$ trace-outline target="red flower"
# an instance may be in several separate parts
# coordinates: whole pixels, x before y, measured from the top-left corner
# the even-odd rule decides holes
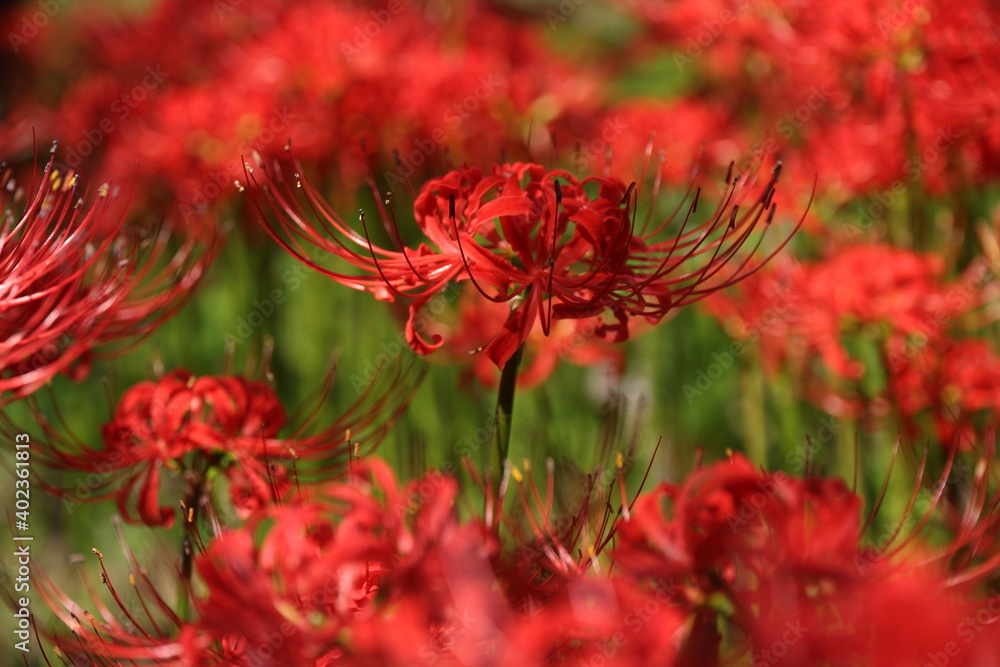
[[[148,237],[124,225],[128,202],[120,200],[107,184],[101,186],[96,203],[84,204],[78,192],[78,175],[55,171],[52,158],[39,175],[34,174],[27,190],[14,181],[8,169],[0,171],[0,206],[8,215],[0,232],[0,404],[26,396],[62,372],[85,374],[91,358],[115,353],[104,346],[113,341],[134,341],[150,333],[185,302],[222,244],[214,232],[205,242],[190,234],[176,253],[168,254],[169,228]],[[23,213],[16,214],[14,208],[24,205]]]
[[[794,150],[789,162],[797,173],[811,173],[808,163],[822,170],[824,191],[838,198],[897,188],[901,183],[920,182],[929,190],[941,192],[997,173],[999,99],[995,93],[1000,75],[1000,41],[995,37],[996,11],[988,1],[976,0],[957,10],[944,0],[934,0],[906,6],[865,1],[833,4],[812,0],[617,0],[640,16],[656,35],[652,40],[635,39],[632,44],[672,47],[672,60],[679,70],[702,69],[700,96],[725,101],[734,112],[760,122],[771,150]]]
[[[383,437],[393,419],[407,404],[420,374],[407,374],[402,367],[371,385],[343,414],[320,431],[311,433],[309,422],[300,425],[285,439],[278,435],[288,422],[285,411],[274,390],[266,384],[240,377],[197,377],[179,369],[155,381],[142,382],[129,389],[120,400],[111,422],[103,427],[104,447],[91,447],[76,438],[66,438],[51,430],[47,441],[56,441],[41,452],[44,462],[54,468],[96,473],[100,481],[86,494],[89,501],[114,496],[126,521],[168,526],[174,521],[176,501],[165,507],[158,504],[163,468],[182,474],[186,484],[185,507],[193,507],[205,491],[211,468],[226,469],[237,513],[244,517],[279,497],[292,486],[284,465],[295,460],[298,481],[323,479],[344,471],[353,446],[369,451]],[[53,489],[57,493],[73,498],[71,490]]]
[[[517,379],[518,387],[531,388],[544,382],[562,361],[581,366],[606,364],[616,377],[624,371],[625,358],[624,349],[598,337],[595,333],[603,324],[600,317],[555,321],[547,337],[537,328],[533,329],[525,342],[525,349]],[[453,326],[436,320],[425,325],[426,333],[441,337],[443,345],[442,351],[453,361],[464,363],[472,356],[472,363],[465,378],[471,381],[473,377],[485,386],[495,387],[500,379],[495,365],[489,358],[476,353],[486,347],[495,331],[501,328],[509,316],[509,306],[480,298],[473,290],[466,290],[459,297]]]
[[[370,458],[355,463],[348,481],[328,486],[315,501],[297,497],[289,505],[270,508],[240,529],[217,539],[196,563],[209,595],[199,604],[200,626],[209,634],[239,649],[232,654],[233,664],[320,665],[333,656],[367,656],[368,664],[397,664],[404,659],[418,660],[418,648],[428,651],[437,647],[434,632],[453,623],[444,602],[448,593],[439,551],[454,544],[455,519],[451,510],[458,489],[453,479],[433,474],[401,488],[386,463]],[[262,525],[270,526],[258,547],[252,539]]]
[[[647,221],[635,225],[636,189],[609,175],[579,180],[567,171],[550,171],[537,164],[515,163],[495,166],[488,174],[467,166],[425,183],[414,203],[414,217],[426,241],[413,250],[380,248],[370,241],[366,225],[364,237],[349,227],[326,205],[310,182],[264,169],[248,169],[250,202],[276,242],[303,262],[346,286],[371,292],[380,300],[406,299],[410,304],[405,337],[416,352],[428,355],[444,343],[438,335],[427,341],[418,329],[422,309],[454,281],[471,283],[485,300],[509,305],[509,315],[485,347],[485,354],[501,369],[538,324],[547,336],[556,320],[604,317],[594,335],[618,342],[628,337],[630,318],[641,316],[655,322],[673,310],[754,273],[770,256],[756,262],[740,249],[760,243],[753,232],[774,214],[773,195],[779,167],[755,198],[746,179],[733,178],[723,202],[699,225],[690,222],[697,210],[700,191],[686,207],[681,222],[671,218],[650,228]],[[343,273],[322,267],[304,247],[303,240],[345,261],[358,273]],[[372,183],[384,223],[397,247],[402,243],[390,203],[387,207]],[[680,227],[668,240],[661,239],[673,221]],[[306,210],[314,212],[320,221],[311,223]],[[304,192],[305,204],[300,204],[297,191]]]
[[[92,550],[99,562],[101,587],[90,585],[87,573],[80,568],[90,597],[89,606],[94,612],[70,598],[44,571],[35,571],[38,595],[63,625],[72,632],[71,638],[38,621],[33,624],[38,633],[38,641],[49,640],[62,664],[67,661],[76,667],[145,664],[175,667],[204,667],[229,665],[223,659],[223,653],[195,624],[182,620],[157,588],[156,577],[140,565],[134,553],[128,548],[116,520],[115,527],[126,557],[127,574],[105,566],[103,554],[96,547]],[[45,665],[52,665],[48,657],[54,651],[41,647]],[[109,604],[97,591],[106,588],[113,602]],[[123,589],[129,593],[126,599]]]
[[[853,417],[883,413],[886,397],[905,413],[916,397],[901,392],[887,397],[865,386],[873,395],[859,394],[859,381],[879,376],[879,372],[893,373],[920,360],[911,359],[927,342],[941,338],[961,315],[975,311],[983,302],[983,267],[979,261],[970,266],[960,281],[948,282],[943,279],[944,267],[939,257],[882,245],[860,245],[843,248],[820,261],[784,267],[780,272],[761,273],[738,287],[734,295],[715,294],[709,303],[711,311],[733,328],[734,337],[758,340],[767,370],[776,371],[782,366],[804,379],[808,399],[834,415]],[[870,343],[877,352],[863,361],[857,353],[851,354],[845,341]]]
[[[243,178],[240,155],[294,141],[304,157],[336,172],[351,194],[368,169],[364,153],[356,148],[361,140],[400,181],[431,162],[443,163],[444,143],[470,159],[483,160],[527,122],[539,125],[570,110],[593,108],[604,74],[580,72],[569,59],[552,50],[538,32],[478,1],[444,13],[409,4],[303,2],[283,3],[272,0],[247,0],[237,11],[189,0],[158,0],[146,12],[126,18],[98,10],[81,15],[49,48],[29,48],[39,62],[30,83],[61,80],[65,61],[77,62],[86,75],[53,92],[51,84],[35,95],[49,99],[58,94],[56,108],[45,114],[46,123],[60,130],[59,139],[72,150],[74,168],[94,152],[111,175],[132,176],[136,159],[156,167],[141,175],[138,198],[145,202],[167,193],[185,216],[233,197],[232,180]],[[116,128],[95,145],[89,134],[110,122]],[[16,109],[18,116],[39,115],[34,102],[26,99]],[[401,167],[392,167],[393,148],[401,153]],[[332,47],[328,35],[343,36]]]
[[[988,344],[980,340],[956,340],[941,335],[916,343],[903,340],[893,341],[889,346],[889,385],[895,398],[895,404],[911,435],[919,434],[919,415],[927,409],[932,414],[939,441],[946,446],[959,446],[966,450],[972,449],[990,429],[996,427],[1000,413],[1000,358]]]
[[[861,500],[838,479],[798,479],[785,474],[760,472],[739,455],[692,473],[681,485],[667,484],[637,500],[630,517],[617,527],[616,570],[643,581],[671,582],[676,600],[694,619],[682,654],[697,664],[717,664],[723,635],[757,661],[771,662],[775,656],[794,664],[918,664],[956,638],[956,630],[974,608],[975,590],[965,584],[987,574],[998,560],[993,538],[983,538],[995,529],[996,513],[979,515],[978,509],[954,510],[964,520],[951,528],[954,542],[932,553],[917,538],[940,496],[947,472],[927,513],[916,529],[895,543],[896,532],[875,552],[862,546]],[[984,560],[959,575],[944,568],[957,552],[966,548],[985,549]],[[969,637],[961,652],[967,659],[990,646],[990,636]],[[985,493],[985,479],[978,480],[973,493]],[[947,519],[951,507],[940,514]]]

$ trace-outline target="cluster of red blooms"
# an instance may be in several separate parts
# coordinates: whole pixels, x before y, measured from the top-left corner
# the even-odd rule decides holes
[[[132,624],[123,625],[102,605],[100,618],[82,611],[49,582],[44,595],[74,632],[73,638],[53,637],[56,647],[74,664],[125,664],[134,660],[177,666],[480,664],[690,665],[761,664],[918,665],[944,655],[955,665],[987,665],[999,638],[995,625],[997,596],[982,600],[975,591],[997,559],[995,513],[978,517],[984,506],[950,507],[963,543],[935,551],[921,542],[918,529],[900,538],[904,522],[877,548],[862,547],[862,501],[839,480],[762,472],[740,456],[696,470],[679,484],[666,483],[614,508],[603,484],[615,475],[597,475],[585,490],[584,508],[564,515],[553,510],[551,469],[545,495],[517,468],[510,469],[509,487],[486,517],[463,521],[456,517],[457,486],[453,477],[433,472],[402,486],[378,458],[356,461],[347,480],[322,487],[256,513],[244,526],[215,538],[194,560],[203,584],[191,620],[178,618],[132,560],[129,574],[103,569],[106,583]],[[127,577],[140,595],[145,618],[123,604],[114,587]],[[524,516],[516,520],[503,507],[504,496],[519,495]],[[918,525],[943,504],[939,490]],[[979,552],[974,561],[956,556],[965,545]],[[525,525],[530,539],[510,540]]]
[[[54,156],[39,173],[35,172],[24,182],[18,181],[4,163],[0,168],[0,208],[4,217],[0,233],[0,405],[32,393],[62,371],[78,377],[86,374],[91,360],[114,353],[108,343],[139,340],[151,332],[184,303],[221,246],[214,226],[206,228],[205,234],[186,234],[178,247],[171,248],[172,235],[169,227],[147,230],[124,225],[129,202],[123,202],[117,189],[104,183],[88,204],[76,173],[57,170]]]
[[[737,287],[731,294],[715,294],[705,304],[725,324],[735,338],[758,342],[763,364],[770,373],[786,372],[802,383],[802,395],[833,415],[855,419],[881,418],[893,411],[910,437],[924,436],[923,418],[930,414],[942,444],[970,447],[982,434],[981,416],[993,425],[1000,416],[1000,356],[984,341],[967,336],[990,323],[992,309],[983,307],[991,296],[994,272],[986,261],[974,262],[954,283],[943,280],[944,264],[939,256],[921,254],[887,245],[860,245],[839,249],[823,260],[812,263],[774,265]],[[852,353],[846,343],[868,341],[869,353],[855,345]]]
[[[699,95],[726,101],[735,114],[758,118],[767,136],[758,137],[773,149],[785,151],[784,157],[795,174],[821,170],[824,194],[844,198],[916,182],[937,193],[996,177],[1000,168],[1000,37],[1000,16],[992,2],[977,0],[958,8],[942,0],[894,3],[860,2],[843,5],[810,0],[727,0],[682,2],[618,0],[618,4],[640,17],[650,36],[637,46],[639,53],[664,52],[680,71],[703,71],[706,89]]]
[[[94,502],[113,497],[124,520],[151,526],[172,526],[178,507],[159,505],[164,471],[183,486],[183,506],[191,522],[203,499],[211,497],[211,480],[221,470],[228,479],[231,505],[242,519],[286,495],[294,481],[326,480],[342,473],[349,458],[372,450],[407,405],[421,376],[401,365],[374,380],[342,414],[318,430],[312,425],[331,385],[325,386],[313,411],[284,438],[279,434],[289,426],[289,419],[274,389],[264,382],[239,376],[196,377],[181,368],[153,381],[140,382],[124,393],[109,423],[103,427],[103,446],[96,448],[47,420],[41,410],[35,414],[46,435],[38,455],[48,468],[88,474],[76,489],[45,484],[52,492],[74,502]]]
[[[33,450],[39,486],[72,502],[113,500],[125,521],[163,530],[179,522],[185,537],[169,595],[126,547],[128,573],[111,568],[95,550],[103,584],[86,610],[43,576],[40,595],[69,630],[38,622],[45,664],[300,667],[387,665],[970,665],[996,664],[1000,640],[1000,504],[994,446],[1000,419],[1000,355],[981,333],[996,320],[997,224],[989,196],[968,193],[1000,175],[1000,19],[990,1],[837,4],[805,0],[613,0],[639,22],[616,64],[580,68],[529,15],[488,1],[159,0],[141,17],[94,14],[30,40],[19,26],[35,8],[6,17],[7,38],[30,77],[12,84],[0,124],[0,151],[26,163],[32,126],[64,147],[26,180],[0,164],[0,407],[25,398],[43,433]],[[288,416],[270,377],[198,376],[180,368],[127,388],[95,441],[80,436],[33,395],[60,373],[83,379],[94,361],[129,351],[182,306],[221,249],[220,217],[233,210],[262,225],[273,242],[303,265],[394,308],[413,353],[468,360],[466,377],[499,384],[491,470],[463,461],[484,506],[463,510],[458,461],[400,484],[389,465],[369,454],[408,407],[421,376],[408,360],[381,371],[348,406],[327,407],[333,374],[301,416]],[[697,301],[736,338],[755,342],[766,371],[789,376],[797,395],[833,415],[892,432],[911,460],[932,433],[944,447],[924,449],[901,519],[873,546],[890,480],[866,512],[863,490],[809,468],[800,477],[768,470],[736,454],[628,498],[626,457],[587,477],[571,506],[551,460],[541,489],[529,466],[506,462],[515,385],[542,385],[561,361],[624,370],[627,342]],[[679,98],[630,97],[608,74],[658,61],[675,69]],[[844,203],[871,195],[875,202],[847,235],[874,227],[873,239],[843,247],[817,223],[844,219]],[[800,263],[787,255],[791,234],[816,222],[825,257]],[[354,225],[335,211],[364,184],[374,204]],[[96,163],[110,183],[85,192],[75,168]],[[781,212],[808,210],[817,191],[822,204],[779,232]],[[947,247],[932,255],[897,246],[930,247],[939,235]],[[14,418],[0,412],[0,432],[22,432]],[[729,164],[724,183],[710,184],[704,174]],[[587,8],[563,1],[557,23]],[[970,477],[951,474],[973,460]]]
[[[41,110],[31,96],[25,104],[67,147],[71,167],[97,156],[110,175],[131,175],[136,161],[157,166],[142,178],[153,202],[167,193],[186,217],[233,194],[233,181],[242,177],[242,156],[293,139],[301,157],[335,170],[342,182],[357,183],[374,160],[387,165],[386,174],[400,181],[429,164],[444,164],[446,149],[479,163],[494,158],[502,145],[533,123],[539,126],[579,105],[591,106],[597,81],[574,70],[529,29],[505,19],[480,2],[430,7],[400,0],[384,3],[279,2],[274,0],[221,1],[163,0],[148,14],[130,20],[98,14],[80,18],[86,27],[62,38],[78,44],[83,74],[62,93],[55,107]],[[25,52],[44,70],[65,66],[48,60],[58,51],[40,39],[24,45]],[[398,150],[400,161],[392,165],[392,149]]]

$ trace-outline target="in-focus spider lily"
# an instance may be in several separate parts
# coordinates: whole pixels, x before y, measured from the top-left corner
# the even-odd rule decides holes
[[[203,234],[189,230],[176,248],[168,226],[147,235],[125,224],[129,200],[118,197],[115,189],[104,183],[98,190],[96,200],[88,203],[78,190],[79,175],[56,170],[53,156],[41,171],[33,173],[27,187],[22,187],[4,165],[0,165],[0,273],[0,405],[30,394],[62,371],[84,375],[92,358],[121,352],[103,347],[115,341],[135,341],[147,335],[182,306],[221,247],[221,237],[211,224]]]
[[[363,233],[354,230],[324,201],[316,186],[301,176],[302,168],[294,162],[294,176],[277,163],[256,169],[246,164],[250,205],[274,239],[299,260],[348,287],[372,292],[379,300],[405,299],[410,307],[405,336],[415,352],[428,355],[444,343],[439,335],[427,339],[418,328],[421,309],[453,282],[470,282],[485,301],[509,304],[509,315],[485,346],[485,353],[501,369],[513,357],[536,325],[547,335],[554,320],[603,317],[594,335],[616,342],[628,338],[630,318],[643,317],[655,322],[677,308],[737,282],[756,271],[787,243],[788,237],[762,257],[753,258],[777,209],[774,198],[780,163],[760,187],[755,173],[745,178],[730,173],[722,201],[708,212],[700,202],[701,188],[692,191],[665,221],[653,222],[651,210],[641,222],[636,220],[638,189],[609,174],[579,179],[569,172],[521,162],[499,164],[486,171],[466,166],[426,182],[414,199],[414,218],[424,238],[415,249],[405,248],[390,195],[380,193],[374,181],[370,181],[380,216],[395,249],[382,248],[373,243],[363,211],[360,216]],[[323,266],[309,244],[349,264],[345,269]],[[658,181],[653,187],[653,202],[658,191]]]

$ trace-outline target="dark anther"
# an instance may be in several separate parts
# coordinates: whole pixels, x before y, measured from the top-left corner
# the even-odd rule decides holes
[[[621,201],[620,205],[625,205],[630,199],[632,193],[635,188],[636,184],[635,182],[631,182],[629,186]]]
[[[770,207],[772,199],[775,193],[775,190],[772,186],[767,192],[763,202],[763,206],[766,210],[766,208]]]
[[[455,194],[451,194],[449,197],[449,216],[452,220],[456,218],[456,211]]]

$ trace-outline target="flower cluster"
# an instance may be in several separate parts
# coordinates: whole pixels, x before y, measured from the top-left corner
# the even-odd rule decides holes
[[[986,412],[992,424],[999,404],[991,398],[991,387],[1000,382],[996,352],[983,341],[962,338],[970,329],[988,324],[990,289],[995,274],[986,263],[976,262],[955,282],[944,281],[941,258],[883,245],[861,245],[845,248],[816,263],[777,267],[740,286],[739,293],[714,295],[707,307],[732,330],[734,336],[758,342],[764,362],[770,372],[790,371],[802,380],[806,396],[832,415],[851,418],[884,417],[891,406],[911,436],[925,433],[916,423],[921,412],[930,411],[937,423],[937,435],[943,444],[970,447],[979,440],[972,416]]]
[[[995,451],[1000,420],[1000,10],[989,0],[835,4],[804,0],[612,0],[603,3],[416,0],[154,0],[144,3],[30,3],[0,10],[6,43],[0,127],[0,347],[0,435],[16,444],[16,540],[33,546],[6,598],[17,607],[17,664],[326,667],[337,665],[676,665],[991,665],[1000,657],[1000,472]],[[57,575],[61,545],[92,549],[96,560],[77,557],[83,588]],[[111,512],[125,559],[105,554],[103,525]],[[230,364],[254,337],[265,342],[241,375]],[[34,135],[60,144],[38,167]],[[320,369],[332,357],[351,380],[340,384]],[[223,370],[205,373],[224,344]]]
[[[953,645],[957,664],[980,664],[998,638],[992,625],[975,622],[977,609],[993,602],[978,600],[970,585],[975,566],[949,573],[944,566],[952,551],[934,552],[915,531],[874,548],[862,545],[862,501],[838,479],[762,472],[738,455],[625,502],[602,521],[594,521],[604,489],[587,488],[589,503],[562,522],[552,510],[551,490],[545,498],[515,469],[527,517],[459,520],[455,511],[458,488],[454,478],[433,472],[402,486],[382,460],[358,461],[348,479],[257,514],[248,524],[215,540],[195,560],[204,588],[192,620],[171,619],[172,632],[154,631],[152,618],[131,628],[115,624],[73,624],[76,639],[55,641],[79,665],[102,659],[160,658],[160,664],[253,665],[408,664],[594,664],[715,664],[720,652],[736,660],[845,664],[914,664]],[[500,525],[527,520],[539,538],[534,544],[509,540]],[[968,545],[984,539],[995,516],[967,534]],[[902,642],[897,614],[908,616],[907,640]],[[615,566],[605,573],[602,562],[611,556]],[[578,558],[571,553],[577,545],[586,548]]]
[[[184,303],[221,246],[217,231],[209,229],[205,235],[187,234],[173,250],[170,227],[148,230],[125,225],[129,201],[122,201],[118,189],[106,184],[99,186],[96,199],[88,204],[81,195],[79,174],[59,171],[53,158],[25,184],[20,183],[5,164],[0,167],[0,205],[4,218],[0,234],[0,404],[29,395],[62,371],[78,377],[85,375],[92,359],[112,353],[107,344],[144,338]]]
[[[268,0],[211,3],[165,0],[146,15],[127,19],[96,14],[80,18],[85,25],[64,38],[85,72],[59,93],[55,106],[42,110],[31,95],[21,103],[35,115],[48,120],[68,150],[67,163],[75,167],[95,158],[116,178],[134,175],[136,160],[157,167],[142,174],[140,198],[156,202],[166,192],[186,221],[224,202],[242,173],[241,156],[293,139],[302,156],[337,170],[347,182],[358,183],[373,158],[386,166],[386,172],[400,183],[427,164],[443,164],[446,147],[478,160],[492,159],[507,137],[534,121],[541,123],[579,105],[591,105],[597,82],[576,72],[538,37],[478,2],[450,9],[431,10],[409,2],[335,4],[313,1],[287,4]],[[64,53],[31,43],[25,46],[29,58],[38,68],[59,70]],[[182,21],[188,27],[180,31],[172,27]],[[402,158],[394,165],[393,150]]]
[[[814,1],[760,0],[687,1],[675,3],[620,0],[620,4],[642,20],[649,37],[639,42],[649,50],[666,43],[668,56],[680,72],[705,70],[707,82],[738,116],[759,112],[773,149],[790,149],[789,162],[797,173],[805,163],[823,171],[824,193],[840,198],[891,189],[895,183],[920,183],[937,192],[996,175],[998,149],[996,128],[1000,101],[990,88],[998,75],[1000,43],[996,36],[996,11],[988,2],[974,2],[957,11],[940,0],[884,5],[856,2],[845,8]]]

